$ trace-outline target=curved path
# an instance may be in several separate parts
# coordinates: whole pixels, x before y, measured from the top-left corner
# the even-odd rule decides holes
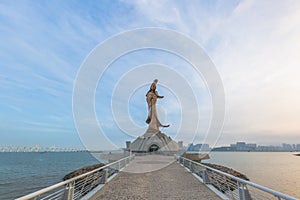
[[[154,155],[147,156],[136,156],[135,160],[126,167],[124,171],[120,172],[114,179],[109,182],[90,199],[93,200],[100,200],[104,199],[111,200],[116,199],[120,200],[125,199],[134,199],[138,200],[143,199],[183,199],[198,199],[209,200],[220,199],[219,197],[198,180],[189,172],[182,167],[178,163],[174,162],[174,157],[170,157]],[[127,171],[141,172],[143,168],[144,170],[149,172],[141,173],[130,173]],[[156,171],[150,170],[152,169],[156,169]]]

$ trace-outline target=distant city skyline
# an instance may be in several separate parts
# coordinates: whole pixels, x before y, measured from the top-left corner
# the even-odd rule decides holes
[[[255,151],[259,152],[272,151],[283,151],[287,152],[292,151],[300,151],[300,144],[294,143],[290,144],[286,143],[283,143],[279,145],[268,145],[252,143],[249,143],[242,141],[230,144],[231,145],[217,146],[213,147],[208,144],[198,143],[190,143],[186,145],[183,144],[183,141],[178,141],[179,148],[188,151],[200,151],[204,152],[217,151]],[[0,152],[57,152],[80,152],[89,150],[92,151],[102,151],[99,149],[73,148],[60,147],[54,146],[45,146],[35,145],[33,146],[0,146]],[[127,144],[126,147],[120,149],[129,148]]]
[[[191,143],[186,146],[185,147],[187,151],[199,151],[203,152],[218,151],[247,151],[252,152],[250,151],[261,152],[269,152],[276,151],[274,152],[281,151],[287,152],[294,151],[300,151],[300,143],[293,143],[291,144],[283,143],[280,145],[266,145],[253,143],[249,143],[242,141],[241,141],[228,145],[211,147],[209,144],[197,143],[198,144]]]
[[[230,145],[231,141],[246,141],[253,143],[268,145],[279,145],[283,143],[300,144],[300,59],[299,55],[300,43],[300,1],[242,1],[236,0],[224,1],[163,1],[159,2],[147,1],[50,1],[16,1],[2,0],[0,4],[0,129],[0,146],[56,146],[68,148],[85,148],[74,122],[72,99],[74,83],[81,65],[89,54],[96,46],[115,35],[128,30],[150,27],[156,27],[173,30],[183,34],[199,44],[205,51],[214,64],[223,82],[226,104],[226,116],[223,129],[216,146]],[[159,79],[159,93],[165,96],[164,101],[158,101],[158,113],[163,123],[171,123],[170,128],[161,130],[178,141],[182,140],[184,144],[203,142],[212,116],[211,94],[203,77],[197,75],[191,65],[179,56],[159,50],[146,49],[124,55],[110,65],[101,78],[95,91],[94,103],[97,120],[102,125],[108,139],[118,148],[126,147],[124,142],[144,133],[139,131],[146,128],[147,105],[145,101],[145,95],[154,77]],[[129,72],[135,73],[135,77],[145,79],[144,83],[133,91],[126,90],[134,82],[133,78],[121,84],[125,89],[115,96],[114,92],[118,83]],[[186,94],[181,100],[167,84],[173,83],[181,91],[186,92],[179,78],[188,82],[198,106],[194,107],[187,101],[193,97]],[[185,117],[187,122],[195,122],[194,113],[199,110],[199,125],[195,131],[192,127],[196,124],[181,124],[182,108],[188,113]],[[118,113],[120,122],[116,122],[112,106],[113,95],[119,108],[127,108]],[[120,124],[129,124],[126,117],[139,128],[125,127],[131,134],[125,133]],[[169,75],[157,69],[165,67],[178,76]],[[151,73],[139,69],[148,63]],[[101,141],[94,140],[95,146],[102,146]],[[122,98],[126,93],[131,95],[129,99]],[[88,116],[85,122],[90,123]],[[211,144],[216,141],[206,142]]]

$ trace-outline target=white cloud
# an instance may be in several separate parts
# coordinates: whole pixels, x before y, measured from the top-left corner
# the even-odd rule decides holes
[[[137,1],[136,7],[142,15],[146,16],[155,25],[172,28],[187,33],[202,44],[215,63],[224,82],[227,101],[227,120],[225,126],[225,132],[232,132],[236,134],[244,134],[245,138],[250,134],[256,134],[258,142],[260,133],[267,132],[275,135],[279,133],[300,133],[299,123],[300,115],[300,81],[298,77],[300,73],[300,59],[299,55],[300,49],[300,4],[296,1],[243,1],[236,5],[226,8],[225,3],[217,9],[224,9],[225,14],[207,11],[207,7],[194,4],[187,4],[171,1],[165,1],[159,5],[151,6],[151,1]]]
[[[300,44],[300,40],[298,36],[300,34],[299,23],[300,15],[296,14],[300,5],[290,5],[286,2],[282,2],[277,4],[264,2],[257,2],[250,4],[245,3],[241,4],[226,21],[219,31],[223,33],[220,41],[224,41],[215,53],[213,57],[223,77],[228,101],[228,117],[231,121],[226,125],[229,127],[228,131],[248,134],[251,132],[258,135],[263,132],[274,133],[295,133],[300,132],[300,128],[298,124],[300,117],[300,107],[298,103],[300,99],[300,83],[296,75],[300,73],[300,68],[296,66],[300,65],[300,58],[296,54],[299,50]]]

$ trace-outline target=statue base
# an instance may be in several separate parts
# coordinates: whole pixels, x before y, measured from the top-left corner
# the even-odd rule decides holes
[[[168,136],[162,132],[149,129],[148,129],[144,135],[139,137],[130,144],[130,149],[132,152],[139,153],[157,152],[168,153],[177,153],[179,148],[178,149],[178,144]]]

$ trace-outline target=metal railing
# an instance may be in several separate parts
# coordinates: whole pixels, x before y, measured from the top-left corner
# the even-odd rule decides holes
[[[104,166],[83,174],[78,176],[56,184],[38,191],[16,199],[17,200],[58,200],[75,200],[80,199],[83,197],[95,188],[101,184],[105,184],[108,178],[117,173],[123,168],[131,161],[133,160],[135,155],[133,154],[129,156],[108,164]]]
[[[230,174],[221,171],[183,157],[176,155],[177,161],[196,175],[201,178],[204,184],[212,186],[222,193],[227,199],[234,200],[270,200],[275,199],[279,200],[283,199],[288,200],[297,200],[296,198],[289,196],[279,192],[257,184],[234,176]]]

